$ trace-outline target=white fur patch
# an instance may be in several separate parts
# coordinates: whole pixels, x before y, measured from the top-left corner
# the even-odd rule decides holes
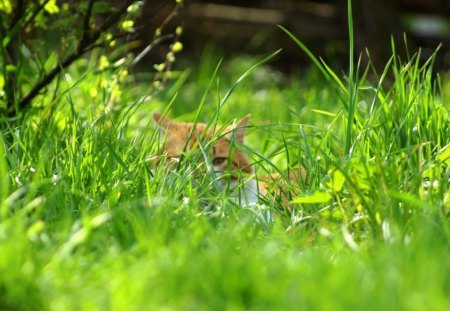
[[[251,178],[247,180],[241,181],[231,180],[229,181],[222,178],[223,173],[219,171],[216,171],[216,175],[219,184],[221,188],[225,191],[229,191],[230,195],[235,199],[235,203],[244,207],[255,207],[258,202],[258,194],[259,194],[257,182],[255,178]]]
[[[247,181],[246,181],[244,185],[235,185],[235,189],[231,189],[233,197],[236,199],[236,203],[243,206],[250,207],[254,207],[257,205],[258,201],[258,195],[259,193],[257,184],[256,179],[252,178]]]

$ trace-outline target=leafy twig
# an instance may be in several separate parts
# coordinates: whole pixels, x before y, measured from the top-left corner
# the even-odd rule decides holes
[[[89,30],[89,25],[86,26],[86,24],[90,18],[92,8],[88,10],[85,20],[85,25],[83,36],[80,40],[76,51],[69,55],[60,62],[46,74],[42,78],[39,82],[37,82],[27,95],[20,99],[18,107],[22,110],[28,107],[30,103],[40,92],[44,88],[53,81],[54,78],[64,69],[68,67],[77,60],[84,54],[92,50],[97,46],[96,42],[100,37],[102,33],[103,33],[116,24],[127,10],[136,0],[131,1],[129,0],[119,9],[113,14],[96,30]],[[90,6],[92,5],[93,1],[90,1]],[[14,113],[10,109],[9,113]]]

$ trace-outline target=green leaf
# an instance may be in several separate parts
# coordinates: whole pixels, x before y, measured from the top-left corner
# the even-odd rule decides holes
[[[329,188],[330,189],[334,192],[340,192],[342,189],[345,182],[345,177],[341,171],[337,170],[336,170],[332,173],[331,180],[331,181],[326,183]]]
[[[50,14],[57,14],[59,12],[59,8],[56,3],[56,0],[51,0],[46,3],[44,7],[44,10]]]
[[[6,215],[7,213],[6,199],[8,195],[9,191],[9,167],[6,158],[6,146],[5,146],[2,134],[0,132],[0,216],[2,217]]]
[[[448,165],[450,165],[450,144],[448,144],[440,150],[438,155],[437,158],[440,161]]]
[[[326,203],[330,201],[332,197],[331,195],[326,192],[322,191],[316,191],[314,194],[305,196],[299,196],[293,199],[291,203],[300,204],[309,204]]]
[[[1,1],[0,2],[0,11],[2,11],[6,13],[6,14],[10,14],[12,11],[12,6],[10,1],[8,0],[3,0]]]
[[[310,110],[319,114],[327,116],[334,117],[336,116],[336,113],[332,113],[324,110],[316,109],[312,109]]]
[[[0,91],[2,91],[4,87],[5,83],[5,80],[3,75],[1,73],[0,75]]]

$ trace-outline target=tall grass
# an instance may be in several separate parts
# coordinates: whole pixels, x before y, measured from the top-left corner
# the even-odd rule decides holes
[[[97,95],[91,88],[118,76],[114,69],[83,73],[82,68],[73,68],[59,87],[65,90],[51,110],[36,110],[13,125],[3,126],[0,138],[0,310],[103,310],[182,309],[209,310],[232,309],[279,310],[295,308],[310,310],[445,310],[449,308],[450,277],[449,244],[450,169],[449,76],[433,76],[433,57],[423,64],[419,52],[404,61],[394,54],[382,73],[363,74],[359,64],[345,77],[340,77],[321,60],[302,78],[286,79],[258,61],[244,57],[206,65],[216,54],[204,55],[204,64],[183,73],[157,99],[135,94],[145,94],[145,83],[130,74],[120,85],[120,95],[114,88],[101,88]],[[156,152],[159,138],[151,120],[153,111],[163,111],[170,104],[168,111],[177,120],[217,121],[223,125],[252,112],[252,123],[246,139],[246,149],[259,174],[282,172],[301,165],[307,169],[307,180],[291,185],[293,203],[287,208],[278,202],[262,199],[260,203],[273,212],[273,223],[264,223],[253,210],[236,206],[214,187],[210,175],[193,176],[191,161],[170,174],[162,166],[154,167],[146,160]]]

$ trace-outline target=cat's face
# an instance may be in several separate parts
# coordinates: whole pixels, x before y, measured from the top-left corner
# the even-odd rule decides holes
[[[162,139],[164,139],[163,150],[168,162],[177,163],[183,155],[188,153],[201,152],[200,145],[208,151],[208,155],[215,171],[220,176],[228,172],[232,180],[236,180],[240,174],[248,175],[253,174],[253,169],[244,152],[240,150],[239,146],[243,144],[245,133],[245,128],[249,119],[248,115],[233,125],[223,128],[218,126],[207,128],[207,124],[203,123],[198,123],[176,122],[166,117],[162,117],[158,112],[153,115],[154,122],[161,128]],[[198,161],[204,161],[204,157],[200,155]]]

